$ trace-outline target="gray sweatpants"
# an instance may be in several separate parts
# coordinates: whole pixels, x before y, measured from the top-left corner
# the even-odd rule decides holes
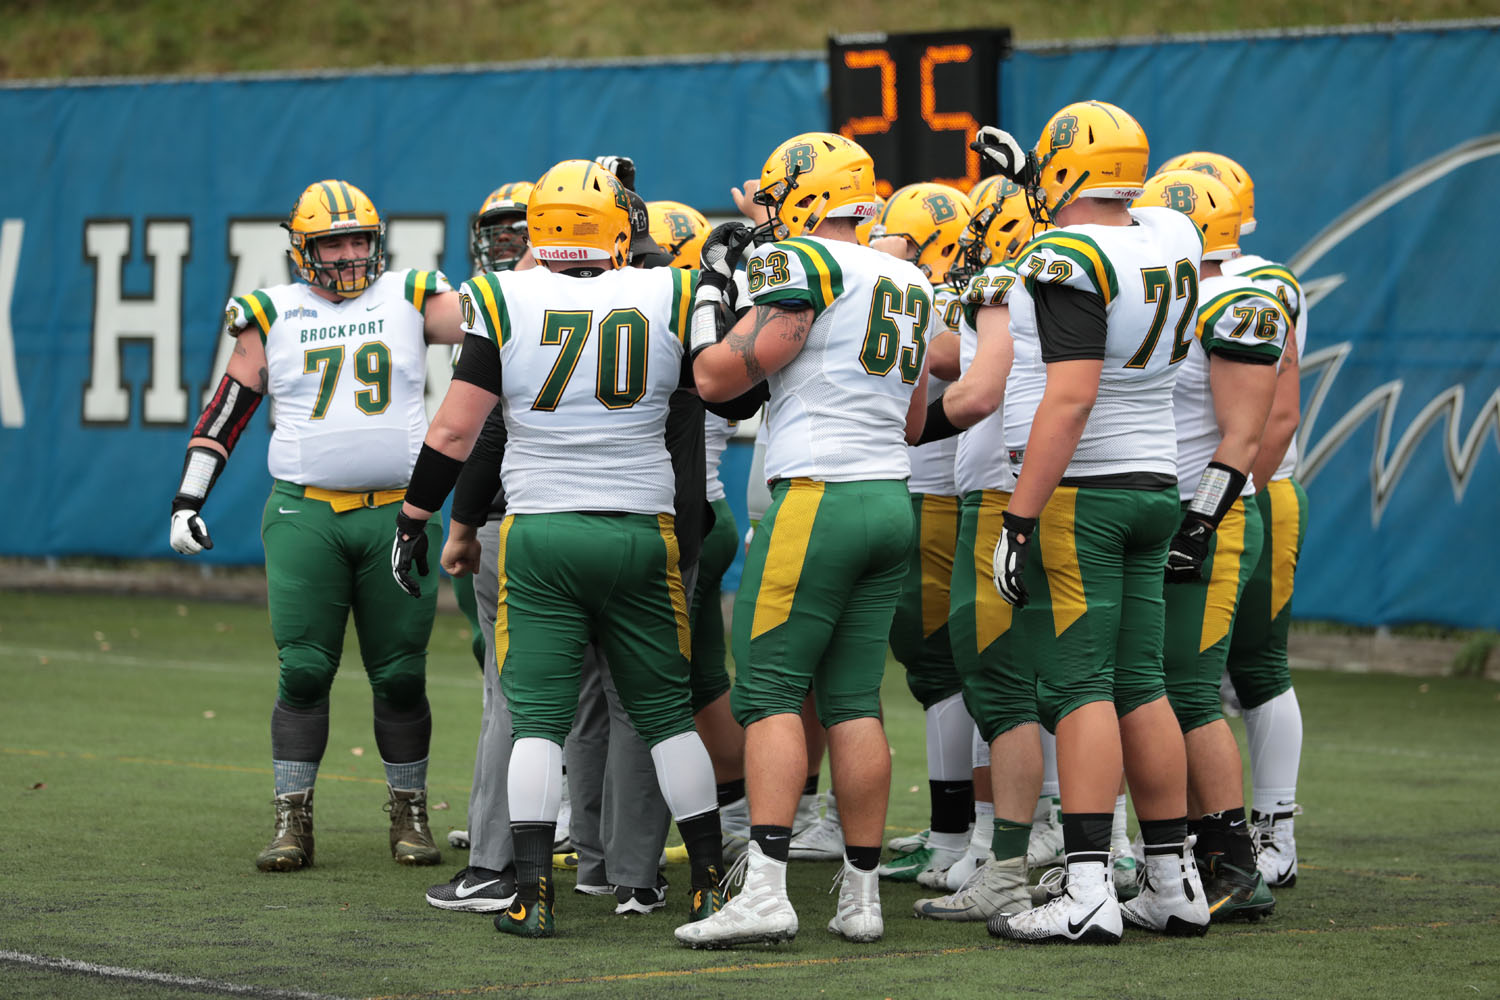
[[[565,747],[572,809],[570,832],[579,859],[578,882],[582,884],[654,887],[661,855],[671,823],[670,813],[661,794],[649,748],[635,730],[623,708],[605,660],[595,644],[590,644],[584,659],[579,710]],[[684,588],[691,603],[697,574],[697,563],[682,570]]]
[[[485,660],[483,672],[483,703],[468,814],[470,840],[469,865],[501,871],[514,864],[514,855],[508,812],[507,774],[512,747],[511,716],[501,688],[499,671],[495,659],[495,618],[498,600],[498,551],[500,521],[490,521],[480,528],[477,536],[482,549],[481,568],[475,579],[475,598],[485,640]]]

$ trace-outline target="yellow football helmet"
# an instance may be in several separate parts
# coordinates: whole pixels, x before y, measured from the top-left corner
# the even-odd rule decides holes
[[[1004,198],[1009,192],[1021,189],[1014,182],[1000,175],[996,174],[985,178],[973,186],[967,194],[977,210]]]
[[[955,285],[964,282],[987,266],[1014,258],[1035,235],[1049,227],[1033,220],[1025,191],[1012,181],[1001,179],[1001,183],[989,187],[981,193],[990,200],[977,206],[975,214],[959,239],[959,258],[949,273]]]
[[[288,253],[299,276],[308,283],[347,298],[357,297],[383,273],[385,266],[384,244],[385,224],[371,200],[358,188],[344,181],[329,179],[309,185],[299,196],[283,226],[288,231],[291,245]],[[327,262],[321,261],[317,246],[319,238],[358,233],[369,234],[369,251],[366,257]]]
[[[1254,215],[1254,187],[1250,175],[1239,163],[1227,156],[1217,153],[1196,151],[1172,158],[1159,167],[1157,173],[1178,169],[1188,169],[1210,174],[1223,182],[1235,196],[1243,215],[1240,227],[1241,236],[1255,231],[1256,223]]]
[[[628,261],[631,236],[628,199],[625,190],[613,174],[593,161],[580,159],[562,161],[551,168],[536,183],[527,204],[527,219],[531,252],[538,261],[584,262],[603,260],[613,261],[615,267],[623,268]]]
[[[858,220],[873,218],[878,210],[873,159],[858,143],[838,134],[811,131],[794,137],[780,144],[765,162],[754,201],[769,210],[769,221],[756,230],[757,243],[810,234],[825,218],[852,218]]]
[[[1145,132],[1131,115],[1113,105],[1096,100],[1070,104],[1052,116],[1043,130],[1034,152],[1037,176],[1029,192],[1037,221],[1055,224],[1055,214],[1073,200],[1083,197],[1130,200],[1139,197],[1147,176],[1149,148]]]
[[[699,267],[702,248],[712,227],[701,213],[687,205],[673,201],[647,202],[650,235],[662,249],[672,256],[671,266],[687,269],[695,269]]]
[[[883,211],[887,200],[876,194],[877,211],[876,215],[866,219],[856,225],[856,239],[862,245],[868,246],[871,238],[871,232],[878,218],[879,214]]]
[[[1238,255],[1241,210],[1230,188],[1212,175],[1189,169],[1161,171],[1148,181],[1142,194],[1135,202],[1135,207],[1167,207],[1186,214],[1202,232],[1204,240],[1203,260],[1226,260]]]
[[[488,195],[472,223],[470,247],[476,270],[482,272],[511,270],[525,253],[527,236],[526,216],[528,201],[534,186],[531,182],[520,181],[503,184]]]
[[[934,285],[946,280],[959,246],[958,241],[973,214],[973,205],[965,194],[947,185],[929,182],[907,185],[892,193],[871,231],[871,239],[886,236],[902,236],[917,249],[912,260]]]

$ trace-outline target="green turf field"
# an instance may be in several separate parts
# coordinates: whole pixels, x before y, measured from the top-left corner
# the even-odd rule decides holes
[[[462,852],[449,851],[440,869],[403,869],[387,857],[383,779],[369,723],[369,696],[352,643],[333,700],[332,733],[317,798],[318,867],[290,875],[258,874],[251,862],[271,831],[268,719],[275,686],[275,659],[263,607],[155,599],[9,594],[0,615],[0,784],[8,848],[0,877],[0,998],[215,996],[464,997],[524,992],[538,996],[769,996],[1460,997],[1500,995],[1500,689],[1485,681],[1303,673],[1297,677],[1307,734],[1300,798],[1307,810],[1298,827],[1304,874],[1265,924],[1216,929],[1203,940],[1175,941],[1130,932],[1118,949],[993,945],[980,925],[944,925],[907,917],[919,887],[885,887],[886,938],[874,947],[846,944],[825,933],[834,863],[794,864],[790,880],[803,927],[797,941],[778,948],[711,953],[680,950],[669,933],[685,909],[686,869],[674,866],[668,910],[646,917],[615,918],[610,901],[576,896],[561,884],[557,938],[539,943],[500,937],[486,915],[439,912],[423,903],[423,890],[464,865]],[[463,825],[479,706],[479,681],[461,618],[443,616],[434,635],[429,691],[434,717],[432,796],[437,833]],[[921,717],[898,673],[888,675],[885,708],[895,754],[891,830],[924,826],[926,801]],[[39,956],[173,977],[157,982],[18,964],[17,956]]]

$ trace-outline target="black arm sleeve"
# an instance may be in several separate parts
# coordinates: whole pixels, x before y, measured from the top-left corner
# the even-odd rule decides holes
[[[466,382],[498,395],[502,395],[500,354],[494,342],[484,337],[470,333],[465,336],[458,363],[453,372],[453,380]]]
[[[504,515],[504,493],[500,486],[500,475],[507,435],[503,417],[503,407],[498,401],[487,419],[456,484],[451,515],[454,521],[475,527],[482,526],[491,515]]]
[[[947,417],[943,404],[943,395],[939,396],[928,403],[923,431],[917,443],[918,446],[946,439],[961,433],[961,429],[952,424]]]
[[[1098,294],[1043,282],[1034,282],[1031,286],[1034,301],[1041,356],[1045,363],[1074,360],[1103,360],[1106,352],[1107,320],[1104,302]]]
[[[1211,357],[1220,358],[1238,363],[1257,365],[1275,365],[1280,358],[1271,355],[1247,351],[1242,351],[1227,347],[1218,347],[1213,350]]]

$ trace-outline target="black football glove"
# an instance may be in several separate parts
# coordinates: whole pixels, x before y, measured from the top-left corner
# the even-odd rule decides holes
[[[743,223],[731,221],[717,225],[707,236],[700,255],[700,288],[706,285],[718,289],[721,293],[730,283],[745,250],[751,243],[751,228]]]
[[[397,528],[391,552],[391,568],[394,579],[409,596],[416,598],[421,596],[420,583],[410,574],[414,562],[419,576],[429,575],[429,565],[427,559],[428,541],[425,531],[427,521],[409,517],[398,510],[396,518]]]
[[[1002,531],[992,557],[992,577],[996,589],[1007,602],[1017,608],[1024,608],[1029,602],[1029,595],[1023,579],[1028,549],[1036,531],[1038,519],[1016,516],[1007,511],[1002,516]]]
[[[635,191],[636,167],[632,158],[622,156],[606,155],[595,158],[595,162],[610,172],[629,191]]]
[[[1192,513],[1186,513],[1177,533],[1170,542],[1165,571],[1165,578],[1167,583],[1189,583],[1201,580],[1203,566],[1208,556],[1215,525]]]

